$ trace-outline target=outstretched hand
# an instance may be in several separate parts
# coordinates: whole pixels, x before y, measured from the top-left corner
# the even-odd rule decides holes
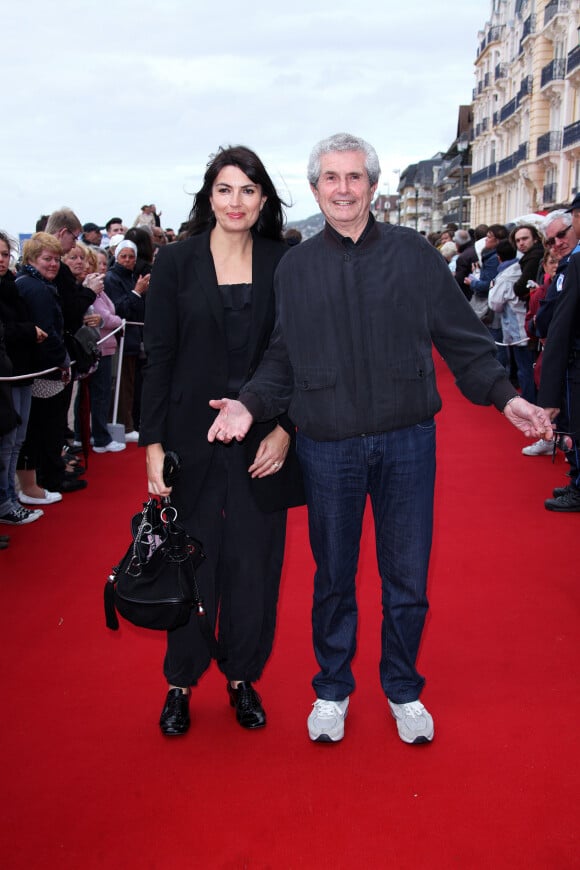
[[[504,407],[503,412],[506,418],[517,428],[530,438],[543,439],[549,441],[553,439],[553,429],[549,414],[543,409],[530,403],[518,396]]]
[[[208,432],[208,442],[218,440],[224,443],[229,443],[233,440],[242,441],[253,423],[253,417],[247,409],[241,402],[231,399],[216,399],[209,402],[209,406],[220,411]]]

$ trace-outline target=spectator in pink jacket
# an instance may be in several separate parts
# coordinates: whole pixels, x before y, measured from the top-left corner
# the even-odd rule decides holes
[[[102,282],[95,291],[96,298],[93,304],[93,314],[100,316],[99,327],[102,341],[99,346],[102,355],[97,368],[89,377],[89,388],[91,412],[91,434],[93,442],[93,449],[96,453],[119,452],[125,449],[126,445],[112,439],[107,426],[111,402],[112,384],[112,359],[117,349],[117,339],[111,333],[121,325],[122,319],[116,314],[114,304],[104,290]],[[107,258],[105,252],[97,251],[97,270],[103,275],[107,272]],[[77,417],[75,423],[75,440],[80,441],[80,426]],[[93,322],[87,314],[86,321]]]

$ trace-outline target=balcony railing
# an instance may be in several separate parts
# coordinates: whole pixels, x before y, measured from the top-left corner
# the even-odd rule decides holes
[[[447,203],[459,197],[461,192],[461,185],[457,184],[444,192],[443,197],[443,202]]]
[[[472,187],[483,182],[496,177],[497,171],[497,164],[494,162],[486,167],[471,174],[470,180],[470,184]]]
[[[533,81],[533,77],[530,75],[522,79],[519,92],[518,91],[517,99],[518,107],[523,98],[531,95],[532,91]]]
[[[562,146],[562,131],[551,131],[544,134],[537,139],[537,155],[538,157],[544,154],[554,151],[559,151]]]
[[[522,143],[516,152],[516,163],[522,162],[528,158],[528,143]]]
[[[576,121],[576,122],[565,127],[563,131],[562,147],[567,147],[580,141],[580,121]]]
[[[518,149],[509,156],[499,161],[497,168],[497,175],[504,174],[514,169],[521,162],[527,158],[527,144],[524,143],[520,145]]]
[[[536,14],[531,14],[524,22],[521,40],[522,42],[530,35],[535,32],[536,26]]]
[[[550,0],[550,1],[545,8],[544,13],[544,27],[559,13],[567,13],[569,10],[569,4],[568,0]]]
[[[567,74],[569,74],[580,65],[580,45],[578,45],[568,53],[567,60]]]
[[[532,34],[536,31],[536,16],[532,13],[524,22],[522,36],[520,40],[519,47],[519,54],[522,54],[524,45],[524,41]]]
[[[504,105],[500,111],[500,122],[504,122],[508,118],[515,113],[517,106],[517,98],[513,97],[509,102]]]
[[[542,68],[541,77],[541,87],[543,87],[553,80],[562,80],[565,78],[566,70],[566,58],[556,58],[549,63],[549,64]]]
[[[543,186],[543,200],[544,204],[551,204],[556,202],[557,188],[557,184],[558,183],[554,182]]]
[[[502,35],[503,25],[495,25],[497,26],[490,27],[486,34],[484,38],[481,42],[479,48],[478,55],[482,53],[490,43],[500,40]]]

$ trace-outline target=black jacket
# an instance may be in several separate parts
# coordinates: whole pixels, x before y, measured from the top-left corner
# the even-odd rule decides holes
[[[22,375],[34,371],[36,355],[36,329],[25,303],[17,289],[14,276],[9,271],[5,276],[0,278],[0,320],[4,325],[6,351],[12,363],[14,375]],[[29,385],[32,380],[18,381],[19,385]]]
[[[227,395],[228,384],[228,355],[224,325],[224,314],[209,244],[209,232],[161,248],[154,263],[148,295],[144,335],[147,361],[143,371],[143,386],[139,444],[160,443],[178,453],[182,459],[179,490],[188,492],[188,504],[195,504],[215,448],[207,439],[207,433],[216,416],[216,411],[209,407],[209,400]],[[247,378],[255,371],[267,345],[274,323],[273,277],[276,266],[288,249],[284,243],[255,236],[253,241],[251,331],[246,363]],[[273,510],[298,503],[293,478],[277,474],[266,480],[254,480],[251,484],[260,508]],[[248,434],[248,444],[256,442],[276,425],[273,420],[269,427]],[[263,501],[257,491],[264,494]]]
[[[455,279],[466,298],[470,299],[473,291],[464,283],[464,279],[472,274],[472,265],[478,261],[473,241],[468,243],[458,249],[458,255],[455,267]]]
[[[56,367],[63,368],[70,364],[70,360],[64,340],[64,317],[59,294],[56,286],[35,276],[22,272],[17,276],[16,283],[17,288],[25,303],[32,321],[47,333],[47,338],[41,343],[36,344],[34,354],[34,367],[35,371]],[[60,371],[47,375],[48,379],[61,379]]]
[[[54,282],[59,292],[60,302],[63,314],[65,331],[69,332],[74,334],[83,324],[83,318],[88,308],[97,298],[94,292],[78,283],[65,263],[61,263],[59,270]]]
[[[466,397],[477,404],[495,403],[501,410],[514,391],[496,359],[492,341],[454,281],[447,264],[436,249],[410,229],[372,222],[356,245],[327,226],[321,233],[289,251],[276,271],[277,324],[270,345],[254,378],[240,391],[240,398],[256,419],[268,419],[286,409],[299,431],[316,440],[335,440],[402,428],[428,420],[441,408],[432,356],[433,343],[455,375],[457,384]]]
[[[133,292],[136,280],[135,272],[116,262],[106,273],[104,281],[104,287],[105,291],[115,306],[115,311],[117,315],[130,322],[143,324],[145,316],[145,296]],[[142,327],[136,326],[126,326],[125,333],[124,355],[134,356],[139,355],[142,338]]]
[[[542,370],[538,400],[539,406],[553,408],[562,407],[562,397],[567,383],[568,412],[570,421],[570,432],[580,441],[580,253],[570,256],[562,290],[557,296],[545,346],[542,356]]]

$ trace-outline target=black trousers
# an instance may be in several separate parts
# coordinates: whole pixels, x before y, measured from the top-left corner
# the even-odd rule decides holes
[[[32,398],[26,437],[20,453],[19,468],[36,469],[38,484],[50,491],[60,487],[64,474],[64,463],[62,458],[68,407],[70,400],[70,391],[66,388],[51,398]]]
[[[198,585],[212,625],[218,624],[218,639],[222,655],[219,666],[228,680],[256,681],[261,675],[273,645],[280,578],[285,542],[286,510],[267,513],[260,511],[251,493],[244,446],[233,442],[229,445],[218,444],[198,502],[190,508],[187,504],[187,493],[175,488],[172,500],[178,511],[178,518],[192,535],[201,541],[207,557],[198,573]],[[195,685],[210,663],[210,655],[193,612],[190,621],[184,626],[168,632],[164,674],[169,683],[183,687]]]

